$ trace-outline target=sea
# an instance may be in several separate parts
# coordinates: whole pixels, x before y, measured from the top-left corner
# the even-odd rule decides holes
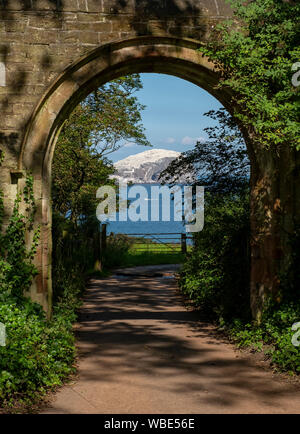
[[[159,235],[159,239],[164,239],[174,243],[180,242],[181,234],[186,234],[185,226],[183,221],[174,221],[174,201],[171,200],[170,207],[170,221],[163,221],[162,212],[162,197],[160,194],[159,211],[159,217],[158,221],[130,221],[128,218],[127,221],[119,221],[120,214],[117,212],[116,221],[107,222],[107,234],[125,234],[133,236],[142,236],[146,238],[153,238],[153,235]],[[150,183],[144,184],[134,184],[145,187],[147,193],[148,215],[151,216],[151,208],[154,204],[151,198],[151,187],[156,186],[161,186],[160,184]],[[136,196],[137,200],[140,196]],[[131,203],[135,201],[134,198]]]

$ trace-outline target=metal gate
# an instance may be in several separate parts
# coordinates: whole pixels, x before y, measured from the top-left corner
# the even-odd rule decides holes
[[[168,253],[186,253],[188,245],[191,245],[193,239],[191,235],[182,234],[174,233],[146,233],[142,234],[140,233],[138,234],[127,234],[128,237],[134,238],[133,244],[131,250],[139,252]]]

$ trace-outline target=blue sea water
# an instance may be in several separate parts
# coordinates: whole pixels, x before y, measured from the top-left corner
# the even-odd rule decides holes
[[[117,212],[117,221],[107,223],[107,233],[122,234],[126,234],[130,235],[135,234],[139,234],[147,237],[147,234],[150,238],[154,234],[162,234],[159,238],[168,238],[170,234],[175,234],[172,242],[178,242],[180,239],[182,233],[186,233],[184,225],[182,221],[174,221],[173,203],[171,203],[170,210],[171,210],[170,217],[170,221],[162,221],[162,213],[160,212],[159,221],[140,221],[134,222],[127,219],[127,221],[119,221],[119,215]],[[149,217],[150,215],[151,204],[153,207],[153,202],[151,202],[151,186],[160,185],[159,184],[151,184],[138,184],[146,187],[148,194],[149,199],[148,203]],[[162,204],[160,199],[160,210]]]

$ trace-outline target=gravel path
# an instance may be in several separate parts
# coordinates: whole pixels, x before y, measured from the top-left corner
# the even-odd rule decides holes
[[[76,329],[79,355],[78,378],[70,384],[62,388],[55,394],[49,407],[42,413],[189,413],[300,413],[300,393],[299,384],[288,381],[283,376],[273,373],[249,354],[241,353],[219,336],[212,325],[199,320],[199,314],[186,310],[176,291],[176,283],[173,277],[175,266],[145,267],[117,271],[111,278],[91,280],[86,293],[85,300]]]

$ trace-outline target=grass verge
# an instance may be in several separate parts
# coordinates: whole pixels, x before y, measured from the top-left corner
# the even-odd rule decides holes
[[[156,249],[151,250],[151,248],[148,250],[136,250],[134,245],[133,247],[129,249],[127,253],[123,256],[121,265],[125,267],[136,266],[153,265],[174,264],[178,264],[184,262],[184,255],[179,251],[171,252],[162,246],[160,249],[154,248]]]

